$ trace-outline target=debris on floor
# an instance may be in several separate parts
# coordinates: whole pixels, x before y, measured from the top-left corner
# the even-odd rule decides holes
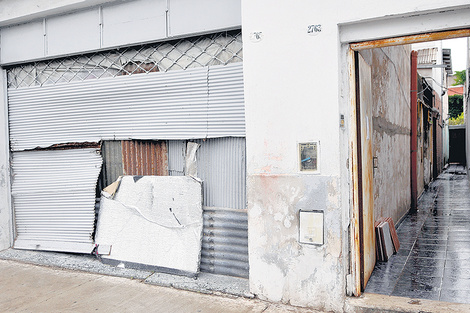
[[[377,260],[385,262],[390,258],[392,254],[396,254],[400,247],[399,241],[393,221],[390,217],[385,218],[381,218],[375,223],[376,239],[376,244]]]

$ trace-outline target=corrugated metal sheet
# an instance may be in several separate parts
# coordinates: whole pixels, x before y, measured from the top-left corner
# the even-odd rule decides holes
[[[234,210],[219,208],[210,208],[206,207],[204,210],[203,240],[201,258],[201,270],[205,272],[248,278],[249,273],[248,252],[248,235],[247,210]]]
[[[208,137],[238,136],[241,137],[245,136],[245,121],[244,98],[243,71],[242,66],[236,65],[235,66],[217,67],[211,67],[209,71],[208,80],[209,103],[208,108]]]
[[[419,65],[424,64],[430,65],[435,64],[437,63],[438,55],[438,49],[436,46],[435,48],[431,48],[423,49],[418,50],[418,63]]]
[[[185,175],[184,169],[185,163],[185,153],[186,141],[182,140],[177,141],[175,140],[171,140],[167,142],[168,146],[168,167],[170,176],[181,176]]]
[[[104,141],[102,144],[101,149],[104,165],[103,163],[102,178],[102,184],[99,188],[102,189],[114,182],[119,176],[123,175],[122,152],[122,146],[121,141]]]
[[[216,66],[163,73],[153,73],[81,82],[38,87],[31,87],[8,90],[9,104],[11,146],[14,151],[50,146],[54,144],[73,142],[96,142],[100,140],[153,139],[185,139],[245,135],[243,92],[242,63],[236,63],[224,66]]]
[[[162,141],[154,141],[128,140],[126,141],[122,141],[122,161],[125,175],[149,175],[168,176],[168,163],[166,142]]]
[[[14,204],[17,237],[13,247],[18,248],[46,250],[56,250],[52,247],[60,246],[59,251],[82,252],[90,252],[93,247],[92,236],[94,228],[95,210],[95,190],[97,179],[101,169],[102,160],[97,149],[72,149],[67,150],[30,151],[13,153],[12,166],[14,176],[12,186],[13,206]]]
[[[221,207],[237,209],[246,209],[246,168],[245,145],[245,138],[233,137],[227,137],[225,138],[219,138],[203,140],[194,140],[201,145],[197,152],[197,159],[198,177],[203,180],[204,198],[204,205],[210,207]]]
[[[194,141],[201,145],[197,152],[197,159],[198,177],[203,180],[204,206],[205,206],[204,215],[203,244],[201,262],[201,270],[206,272],[243,277],[248,277],[248,234],[246,204],[246,171],[245,138],[227,137]],[[184,160],[186,141],[168,141],[169,175],[184,175]]]
[[[246,142],[245,138],[235,137],[226,137],[224,138],[215,138],[203,140],[192,140],[200,145],[196,155],[198,176],[203,180],[204,206],[213,207],[222,207],[236,209],[246,209]],[[184,175],[184,163],[185,157],[186,141],[168,141],[168,160],[169,174],[173,176]]]

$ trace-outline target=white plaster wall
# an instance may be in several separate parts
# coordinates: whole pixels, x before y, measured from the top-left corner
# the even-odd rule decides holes
[[[278,1],[254,1],[242,0],[242,21],[244,52],[245,104],[246,109],[250,277],[250,290],[262,298],[335,311],[342,311],[346,276],[349,272],[348,245],[350,175],[347,166],[349,154],[349,86],[347,46],[340,43],[404,35],[435,30],[445,30],[466,26],[470,21],[462,14],[469,11],[468,1],[398,1],[378,4],[374,1],[347,2],[343,1],[315,2],[304,0],[294,2]],[[299,209],[318,209],[325,213],[325,245],[320,247],[310,247],[299,244],[296,236]],[[296,143],[311,140],[320,141],[320,174],[315,175],[298,172]],[[321,23],[323,31],[315,36],[307,34],[307,26]],[[339,115],[345,113],[346,125],[345,130],[339,128]],[[323,201],[324,190],[328,190],[328,201]],[[259,33],[261,40],[254,39],[254,32]]]
[[[13,235],[12,231],[12,219],[10,179],[9,145],[7,107],[6,103],[7,99],[6,90],[6,72],[0,67],[0,251],[10,247],[12,244]]]
[[[247,133],[256,134],[255,138],[248,138],[248,145],[255,148],[248,157],[248,172],[254,174],[277,174],[297,172],[295,142],[314,139],[321,140],[322,154],[322,168],[322,175],[334,175],[339,173],[338,155],[335,151],[338,144],[339,125],[338,94],[338,76],[340,68],[338,56],[338,24],[357,20],[372,19],[397,14],[416,14],[422,10],[434,11],[438,8],[465,5],[470,6],[467,1],[447,1],[445,5],[440,1],[411,1],[401,1],[376,5],[374,1],[313,3],[309,1],[299,1],[294,4],[281,1],[274,3],[270,1],[243,2],[243,9],[245,88],[247,114]],[[322,24],[322,32],[316,36],[307,35],[307,26],[312,24]],[[254,32],[262,32],[263,39],[258,42],[252,42],[249,35]],[[271,144],[267,138],[276,138],[276,144]]]
[[[323,4],[321,15],[317,3],[305,1],[291,2],[242,2],[242,23],[244,47],[244,65],[249,69],[244,74],[247,138],[248,196],[250,267],[250,290],[261,298],[304,306],[309,306],[331,310],[341,310],[345,290],[341,253],[341,212],[339,202],[339,154],[338,61],[333,57],[338,51],[337,28],[335,24],[337,17],[337,7]],[[325,217],[325,244],[320,247],[298,243],[299,209],[324,211]],[[320,174],[309,174],[299,172],[297,142],[320,141],[319,164]],[[307,26],[313,23],[323,23],[323,30],[318,36],[312,36],[307,33]],[[251,32],[262,32],[262,40],[254,43],[250,37]]]

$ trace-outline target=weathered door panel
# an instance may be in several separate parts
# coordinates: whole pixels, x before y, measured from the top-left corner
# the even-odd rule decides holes
[[[373,162],[372,139],[373,132],[372,125],[372,105],[371,68],[359,54],[358,57],[359,66],[360,114],[361,131],[360,138],[361,142],[362,184],[362,209],[360,213],[362,217],[362,225],[360,225],[362,233],[361,240],[361,261],[363,266],[361,270],[361,286],[363,290],[374,268],[376,260],[375,245],[374,218],[373,209],[374,205],[373,200]]]

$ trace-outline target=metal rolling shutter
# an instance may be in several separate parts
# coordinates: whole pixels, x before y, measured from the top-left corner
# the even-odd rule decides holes
[[[212,138],[228,136],[241,137],[245,136],[242,65],[237,63],[224,66],[215,66],[162,73],[153,73],[100,79],[81,82],[21,88],[8,90],[11,146],[14,151],[46,147],[59,143],[82,142],[96,142],[100,140],[155,139],[163,140],[170,139]]]
[[[27,151],[13,153],[12,166],[14,177],[12,187],[12,193],[15,213],[16,229],[16,237],[14,248],[90,253],[93,248],[92,234],[94,230],[95,210],[95,189],[102,162],[98,149],[74,149],[69,150]]]
[[[242,62],[221,66],[213,66],[161,73],[152,73],[42,86],[8,89],[11,147],[13,151],[49,147],[56,144],[67,143],[94,142],[102,140],[127,140],[131,139],[156,140],[188,139],[226,137],[234,138],[221,138],[226,159],[220,158],[217,168],[212,166],[222,151],[210,156],[205,179],[214,183],[206,197],[210,201],[208,210],[205,214],[206,240],[203,250],[203,270],[211,272],[246,277],[248,273],[247,248],[247,233],[245,203],[245,128]],[[31,211],[35,205],[32,200],[27,203],[28,210],[21,211],[25,191],[17,189],[14,199],[18,220],[18,237],[15,247],[33,247],[31,240],[50,240],[52,235],[44,237],[41,232],[30,232],[31,229],[41,228],[43,233],[48,233],[45,228],[54,226],[64,219],[57,217],[54,225],[42,223],[41,211],[54,199],[53,192],[48,194],[51,200],[41,199],[42,203],[37,211]],[[61,173],[63,177],[69,175],[67,164],[74,165],[74,159],[64,150],[58,153],[62,158],[50,159],[49,167]],[[34,173],[27,172],[33,160],[17,162],[15,166],[17,172],[23,171],[36,178],[39,185],[50,184],[46,176],[36,177]],[[41,152],[52,155],[54,151],[26,151],[13,153],[17,161],[22,157]],[[236,176],[227,186],[227,171]],[[76,179],[76,187],[92,183]],[[86,176],[96,182],[97,174],[89,172]],[[220,173],[225,180],[214,181],[213,176]],[[240,210],[228,216],[225,208]],[[94,193],[86,196],[86,201],[94,200]],[[65,251],[61,245],[49,250]],[[18,179],[15,175],[14,184],[20,186]],[[65,202],[56,205],[64,210]],[[237,244],[230,242],[232,237],[237,239]],[[60,185],[59,174],[54,182]],[[240,225],[231,228],[233,222]],[[56,244],[57,236],[52,239]],[[220,243],[229,242],[229,246]],[[220,214],[217,207],[222,207]],[[28,176],[20,179],[26,181]],[[26,216],[31,212],[35,215]],[[91,228],[86,228],[87,234]]]

